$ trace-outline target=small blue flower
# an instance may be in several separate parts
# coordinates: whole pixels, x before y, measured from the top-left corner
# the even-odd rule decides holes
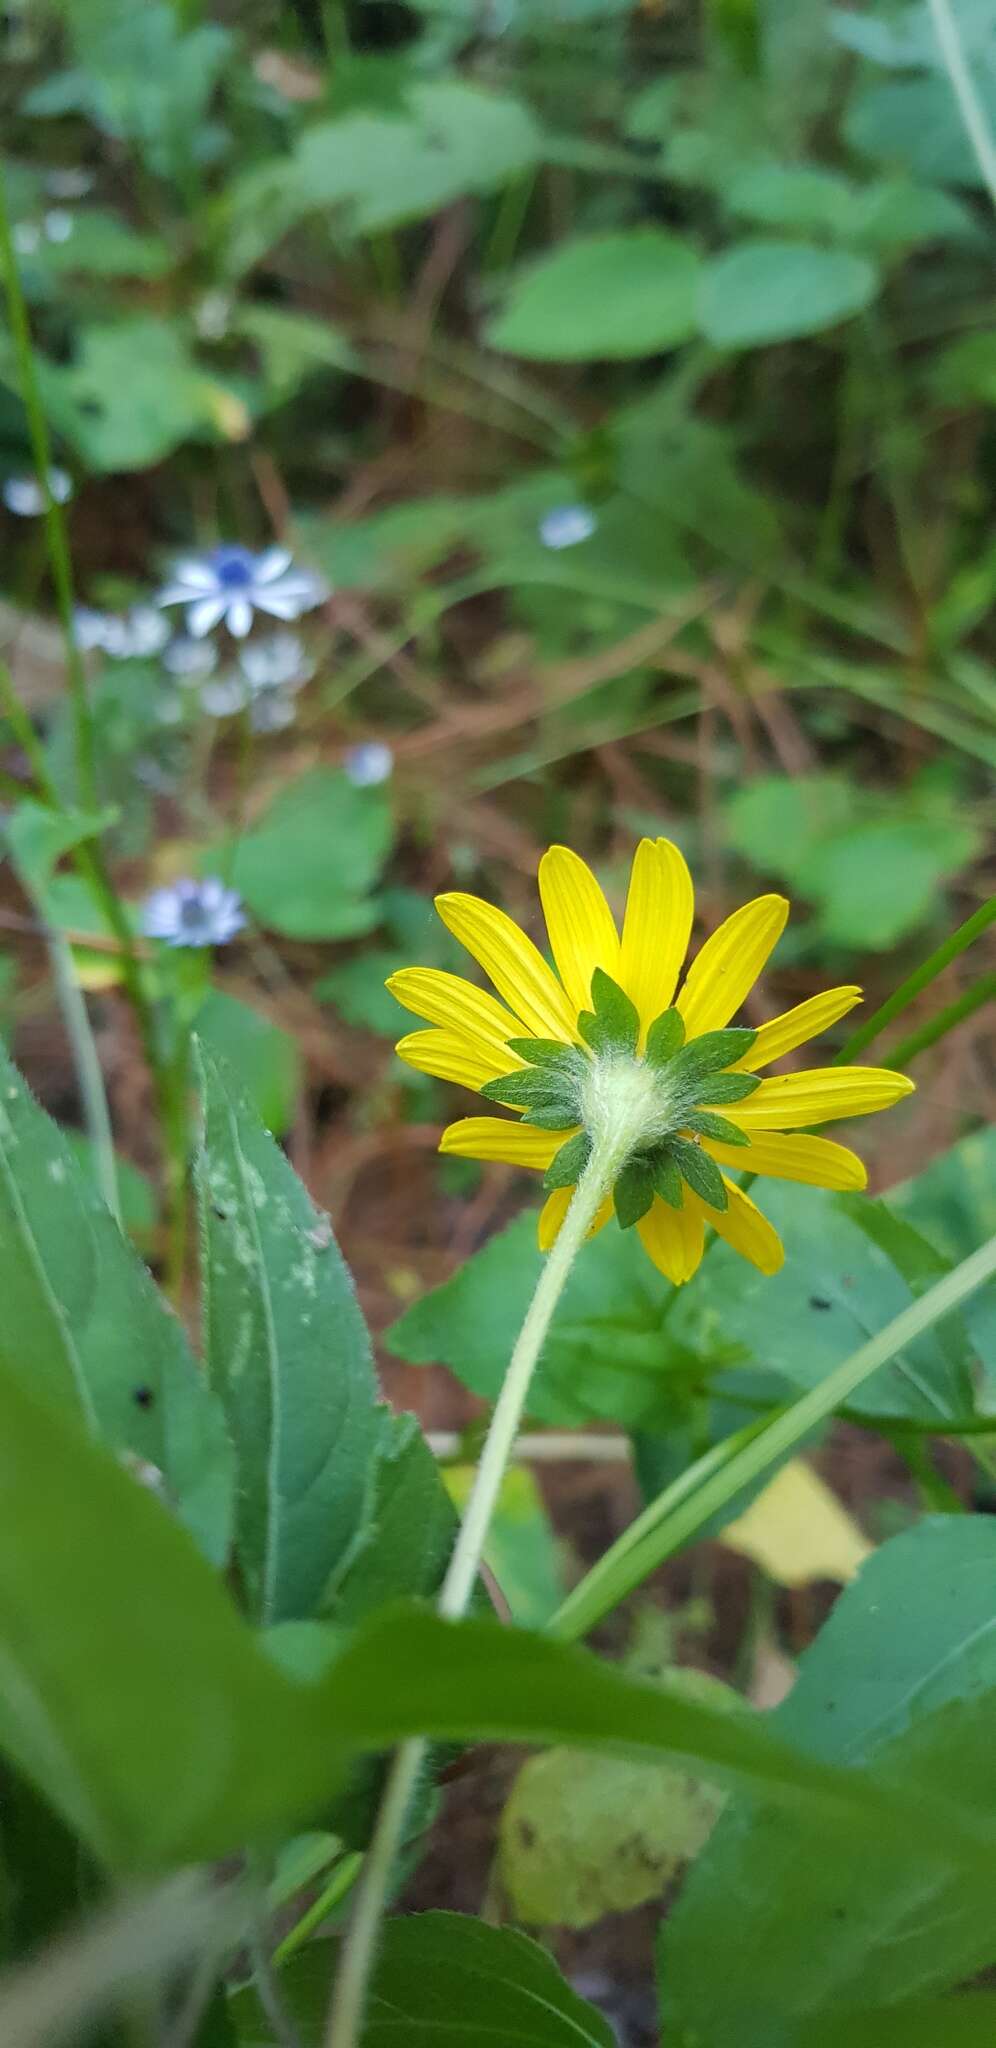
[[[74,609],[74,629],[78,646],[85,652],[98,648],[115,660],[146,658],[159,652],[170,637],[169,626],[155,606],[140,603],[122,616],[82,606]]]
[[[592,511],[582,504],[555,507],[540,521],[539,536],[542,543],[548,549],[559,550],[575,546],[591,538],[597,529],[597,521]]]
[[[163,650],[161,657],[162,664],[169,674],[182,683],[199,683],[213,674],[218,662],[217,650],[207,642],[194,640],[182,633],[171,638]]]
[[[37,517],[45,514],[46,504],[45,494],[39,476],[30,474],[5,478],[1,488],[3,501],[9,511],[20,517]],[[61,505],[69,501],[73,494],[72,480],[66,471],[57,467],[51,467],[48,472],[48,485],[52,500]]]
[[[289,621],[321,603],[327,593],[323,584],[311,573],[293,566],[290,552],[277,546],[256,554],[235,542],[218,546],[204,557],[192,557],[178,564],[172,582],[158,595],[159,606],[185,605],[187,633],[198,640],[223,622],[234,637],[242,640],[249,634],[256,611]]]
[[[389,779],[393,771],[394,759],[391,748],[382,741],[369,741],[356,744],[346,752],[343,763],[344,772],[355,787],[362,788],[379,786]]]
[[[145,935],[179,948],[204,948],[228,943],[245,925],[246,919],[240,896],[215,876],[202,879],[183,879],[153,891],[142,906],[141,925]]]

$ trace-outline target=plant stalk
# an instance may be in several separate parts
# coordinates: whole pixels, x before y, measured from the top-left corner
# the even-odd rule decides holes
[[[452,1620],[466,1613],[478,1574],[494,1509],[517,1439],[534,1372],[556,1308],[576,1256],[595,1221],[599,1209],[640,1133],[622,1122],[591,1153],[555,1243],[547,1257],[513,1350],[492,1418],[468,1505],[438,1598],[438,1613]],[[400,1745],[391,1765],[377,1823],[357,1889],[354,1912],[341,1950],[324,2039],[324,2048],[358,2048],[379,1931],[413,1793],[429,1745],[417,1737]]]

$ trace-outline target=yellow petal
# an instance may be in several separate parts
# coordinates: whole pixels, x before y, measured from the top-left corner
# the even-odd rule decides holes
[[[701,1260],[704,1246],[704,1206],[689,1201],[691,1191],[685,1188],[682,1209],[676,1210],[656,1196],[651,1208],[636,1224],[644,1248],[655,1265],[674,1285],[681,1285],[692,1277]],[[709,1220],[715,1220],[710,1209]]]
[[[549,1196],[540,1213],[538,1220],[538,1240],[540,1251],[550,1251],[559,1234],[575,1190],[571,1188],[554,1190]],[[598,1234],[613,1213],[613,1202],[610,1194],[601,1204],[586,1235],[589,1240]]]
[[[418,1016],[445,1029],[456,1029],[499,1048],[509,1039],[523,1036],[518,1018],[485,991],[454,974],[432,969],[408,968],[392,974],[385,984],[398,1002]]]
[[[837,1190],[859,1190],[867,1186],[867,1172],[863,1162],[853,1151],[832,1141],[815,1136],[757,1132],[752,1134],[749,1148],[703,1139],[702,1146],[720,1165],[786,1180]]]
[[[728,1194],[728,1208],[722,1212],[701,1204],[703,1217],[730,1246],[767,1276],[776,1273],[784,1263],[785,1253],[781,1240],[771,1224],[745,1192],[724,1176]],[[685,1202],[699,1207],[699,1198],[686,1188]]]
[[[427,1029],[406,1035],[396,1046],[398,1056],[418,1071],[477,1090],[485,1083],[522,1066],[523,1062],[506,1050],[500,1053],[483,1041],[476,1041],[455,1032]]]
[[[817,994],[765,1023],[758,1030],[755,1043],[748,1055],[736,1064],[734,1071],[753,1072],[821,1033],[849,1012],[862,999],[862,990],[854,985],[845,985]]]
[[[503,911],[469,894],[453,893],[436,897],[436,907],[443,922],[485,970],[501,996],[531,1034],[573,1042],[577,1040],[576,1015],[566,995],[534,944]]]
[[[560,1132],[547,1132],[530,1125],[492,1117],[464,1118],[452,1124],[443,1133],[439,1147],[440,1153],[479,1160],[497,1161],[523,1167],[544,1170],[550,1165],[561,1147],[575,1132],[571,1130]]]
[[[677,1007],[684,1018],[688,1039],[725,1026],[734,1016],[757,979],[780,936],[789,914],[788,900],[773,893],[756,899],[738,909],[705,941],[691,967],[677,999]]]
[[[641,840],[634,857],[625,913],[618,979],[639,1012],[644,1034],[652,1021],[669,1006],[688,947],[694,907],[692,880],[682,853],[668,839]]]
[[[618,980],[620,945],[614,919],[599,884],[586,864],[567,847],[553,846],[545,853],[539,867],[539,888],[553,957],[564,988],[576,1012],[590,1008],[592,974],[597,967]]]
[[[865,1115],[888,1107],[914,1090],[914,1083],[902,1074],[882,1069],[841,1066],[766,1077],[749,1099],[735,1106],[735,1121],[752,1137],[754,1130],[785,1130]]]

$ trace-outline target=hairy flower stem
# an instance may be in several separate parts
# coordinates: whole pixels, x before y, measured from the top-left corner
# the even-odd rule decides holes
[[[474,1485],[437,1602],[439,1614],[454,1620],[466,1612],[479,1570],[492,1517],[521,1424],[532,1378],[555,1310],[577,1254],[616,1178],[643,1134],[644,1107],[635,1103],[595,1144],[553,1248],[548,1255],[513,1350],[484,1445]],[[325,2035],[325,2048],[358,2048],[381,1921],[412,1798],[428,1745],[420,1738],[400,1745],[391,1765],[377,1822],[358,1887],[353,1915],[342,1945]]]

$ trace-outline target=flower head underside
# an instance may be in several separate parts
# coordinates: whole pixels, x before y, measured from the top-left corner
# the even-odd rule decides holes
[[[780,895],[763,895],[734,912],[704,943],[681,979],[695,907],[691,877],[681,852],[667,839],[644,840],[636,850],[621,933],[595,876],[569,848],[552,847],[540,863],[539,886],[555,971],[509,916],[480,899],[457,893],[437,897],[438,915],[488,975],[496,995],[443,971],[410,967],[387,982],[396,999],[431,1026],[401,1039],[398,1054],[420,1071],[469,1086],[519,1117],[475,1116],[448,1126],[439,1149],[452,1155],[511,1163],[543,1172],[548,1195],[538,1223],[541,1248],[553,1244],[593,1146],[614,1145],[613,1184],[595,1222],[599,1229],[614,1212],[622,1228],[636,1227],[651,1261],[676,1285],[690,1279],[702,1258],[707,1224],[764,1273],[776,1272],[785,1257],[780,1238],[759,1208],[724,1168],[835,1189],[864,1188],[866,1172],[857,1154],[806,1127],[882,1110],[912,1090],[907,1077],[884,1069],[839,1066],[768,1075],[763,1070],[843,1017],[861,997],[853,984],[828,990],[754,1029],[732,1024],[784,929],[789,905]]]

